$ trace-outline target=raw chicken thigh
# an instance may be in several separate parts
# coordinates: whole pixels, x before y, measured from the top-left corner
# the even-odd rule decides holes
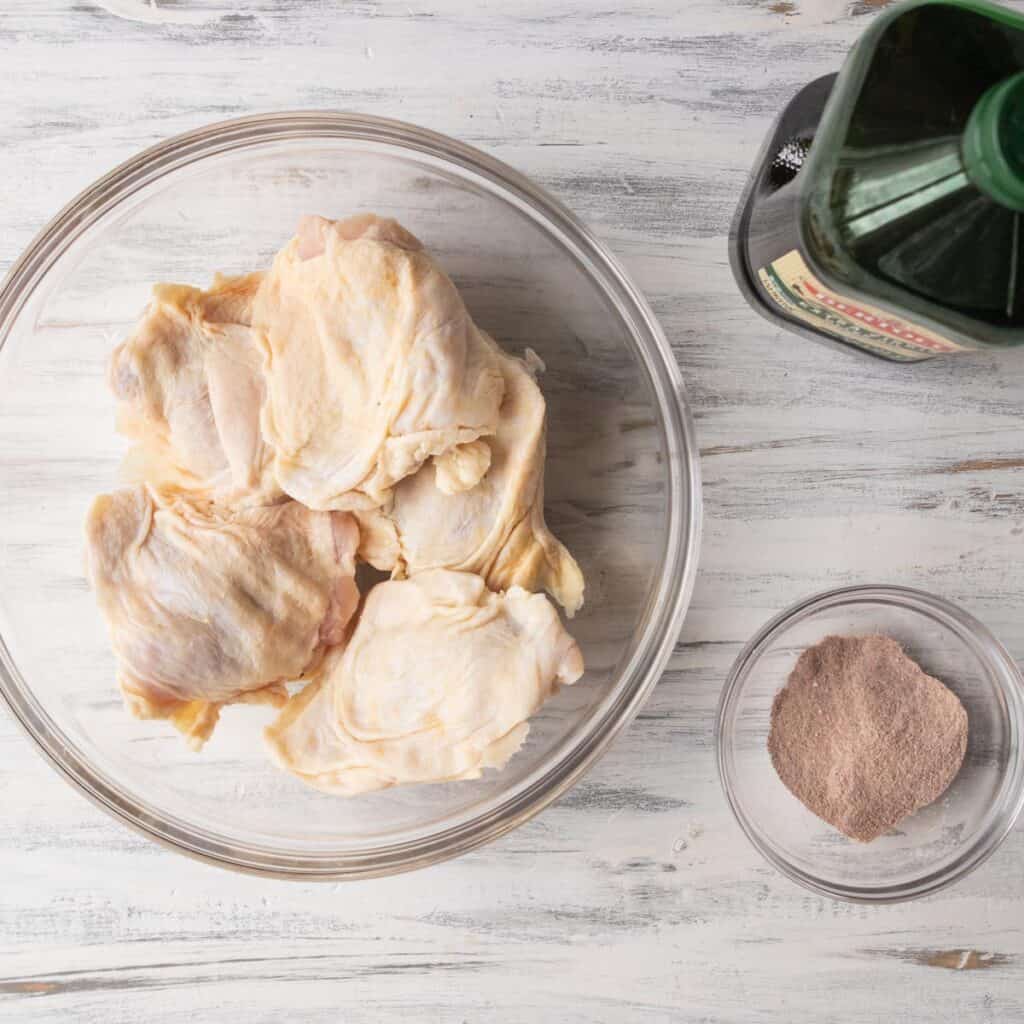
[[[380,570],[395,572],[395,576],[413,575],[430,568],[448,568],[481,574],[493,591],[518,586],[529,590],[546,589],[572,616],[583,603],[584,580],[576,561],[545,525],[543,510],[543,479],[545,452],[545,401],[527,366],[521,360],[498,353],[505,381],[505,395],[495,436],[475,444],[489,447],[489,468],[475,488],[448,495],[440,479],[447,466],[428,467],[398,484],[388,507],[357,513],[362,533],[360,555]]]
[[[252,303],[261,275],[253,274],[238,278],[219,278],[208,292],[182,285],[156,285],[150,305],[134,334],[113,352],[108,373],[112,390],[119,401],[118,420],[120,430],[138,443],[125,461],[128,478],[227,502],[247,504],[267,504],[283,496],[272,476],[270,454],[260,434],[260,415],[264,397],[263,356],[249,324]]]
[[[312,684],[290,700],[266,735],[276,762],[314,787],[347,796],[404,783],[478,778],[486,767],[501,768],[524,741],[528,730],[526,721],[559,686],[577,681],[583,671],[582,655],[547,598],[514,588],[502,595],[490,592],[478,576],[435,569],[407,580],[380,583],[369,594],[348,646],[329,653]]]
[[[454,285],[423,250],[420,242],[394,221],[368,215],[335,222],[312,216],[302,220],[296,237],[278,254],[253,303],[253,326],[267,353],[266,375],[267,397],[262,420],[263,437],[274,452],[274,473],[287,494],[314,509],[374,508],[387,500],[391,488],[433,456],[442,456],[496,430],[504,383],[495,349],[474,325]],[[471,487],[488,467],[478,451],[467,456],[463,471],[445,473],[443,482],[451,489]]]
[[[486,767],[502,768],[528,735],[527,720],[561,684],[574,683],[583,673],[582,655],[542,588],[573,614],[583,603],[584,581],[578,565],[543,520],[546,405],[527,362],[508,356],[474,324],[456,289],[415,238],[395,221],[365,214],[338,222],[307,216],[267,273],[216,279],[210,290],[159,284],[135,333],[112,353],[109,381],[118,402],[118,425],[135,443],[125,467],[137,486],[96,498],[87,519],[87,571],[111,633],[125,705],[138,717],[170,719],[196,749],[210,737],[223,704],[260,701],[283,709],[266,733],[275,761],[313,787],[349,795],[406,783],[478,778]],[[360,598],[354,578],[356,554],[395,578],[370,590],[353,629]],[[299,679],[309,683],[290,699],[285,684]]]
[[[293,502],[267,507],[230,510],[137,486],[95,499],[86,523],[88,575],[108,624],[119,665],[119,681],[127,706],[139,718],[170,718],[197,749],[211,735],[221,705],[245,700],[282,704],[288,695],[283,684],[315,668],[327,647],[341,642],[359,599],[354,579],[358,529],[351,515],[315,512]]]

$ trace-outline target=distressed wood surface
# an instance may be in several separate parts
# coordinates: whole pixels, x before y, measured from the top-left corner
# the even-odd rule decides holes
[[[611,6],[580,0],[331,3],[327,0],[113,0],[69,3],[0,2],[0,272],[55,210],[98,175],[147,144],[216,119],[275,108],[351,108],[420,123],[478,145],[539,180],[589,222],[627,264],[659,313],[687,382],[703,454],[706,525],[698,589],[668,672],[636,722],[580,786],[533,822],[484,850],[420,874],[342,886],[308,886],[230,875],[153,847],[88,804],[45,765],[7,716],[0,716],[0,1020],[56,1022],[286,1021],[478,1020],[521,1021],[1015,1021],[1024,1016],[1024,838],[1018,830],[985,866],[947,893],[908,905],[871,910],[815,898],[775,874],[741,836],[719,791],[711,739],[718,691],[738,648],[765,619],[797,598],[836,583],[882,581],[922,586],[966,605],[1024,657],[1024,583],[1015,556],[1024,526],[1024,358],[980,355],[908,369],[843,356],[773,329],[746,308],[728,272],[725,239],[734,204],[772,116],[801,83],[836,68],[879,0],[656,0]]]

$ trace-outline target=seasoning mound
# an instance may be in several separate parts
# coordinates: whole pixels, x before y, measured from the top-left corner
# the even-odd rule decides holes
[[[960,769],[966,750],[968,719],[962,703],[946,685],[925,673],[890,637],[877,635],[862,637],[829,636],[802,653],[784,688],[776,695],[772,708],[768,749],[775,770],[788,789],[815,814],[854,840],[870,842],[916,811],[935,801],[948,787]]]

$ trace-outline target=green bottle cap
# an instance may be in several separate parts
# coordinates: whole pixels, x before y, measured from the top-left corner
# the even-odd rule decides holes
[[[1015,211],[1024,212],[1024,70],[999,82],[986,91],[971,112],[963,138],[963,157],[966,173],[974,185],[998,203]]]

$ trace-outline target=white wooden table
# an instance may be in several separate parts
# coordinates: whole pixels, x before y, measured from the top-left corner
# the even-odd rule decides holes
[[[667,674],[635,724],[579,787],[532,823],[490,847],[427,872],[372,883],[309,886],[234,876],[155,847],[111,820],[59,780],[8,718],[0,714],[0,1019],[21,1022],[201,1022],[560,1021],[1012,1021],[1024,1016],[1024,833],[1018,831],[976,874],[945,894],[904,906],[872,910],[814,898],[772,872],[743,838],[720,793],[713,756],[713,718],[722,681],[740,645],[766,618],[795,599],[833,584],[873,580],[919,585],[961,602],[987,622],[1017,656],[1024,656],[1024,575],[1019,571],[1024,514],[1024,357],[972,356],[906,370],[846,356],[774,330],[744,306],[728,270],[725,239],[734,205],[770,118],[800,84],[834,68],[881,0],[650,0],[602,4],[594,0],[378,0],[76,0],[0,0],[0,272],[64,201],[114,164],[163,137],[229,116],[287,108],[350,108],[414,121],[481,146],[542,182],[592,224],[644,287],[674,344],[696,414],[705,481],[706,529],[697,594]]]

